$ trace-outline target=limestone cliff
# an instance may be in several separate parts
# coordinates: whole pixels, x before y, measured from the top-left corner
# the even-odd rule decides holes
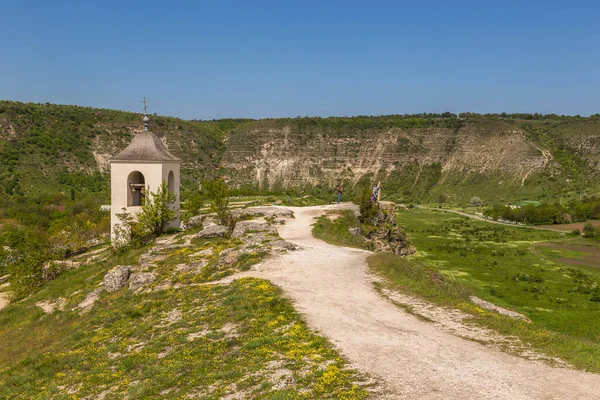
[[[228,135],[222,164],[226,169],[230,182],[235,186],[253,185],[263,188],[282,188],[313,186],[333,187],[340,182],[345,182],[346,186],[354,186],[362,180],[382,180],[387,182],[388,195],[390,190],[398,196],[418,196],[428,193],[438,194],[447,192],[456,195],[457,186],[473,187],[465,196],[473,196],[480,186],[499,186],[502,190],[509,188],[516,191],[530,189],[530,185],[542,188],[550,185],[557,188],[567,183],[568,173],[553,156],[554,148],[546,147],[519,123],[489,120],[441,120],[424,123],[392,123],[375,126],[355,126],[350,118],[345,123],[330,124],[318,119],[259,120],[245,126]],[[560,143],[567,148],[590,141],[583,155],[588,156],[592,167],[598,168],[596,136],[600,134],[600,128],[595,126],[580,138],[569,137]]]

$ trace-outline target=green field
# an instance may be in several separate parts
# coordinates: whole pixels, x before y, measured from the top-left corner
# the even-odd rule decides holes
[[[569,250],[559,250],[542,257],[531,250],[534,245],[550,241],[574,245],[585,239],[561,238],[560,233],[496,225],[442,212],[419,210],[407,212],[400,212],[398,216],[399,223],[404,227],[419,252],[410,258],[457,280],[470,288],[474,294],[496,304],[526,314],[535,324],[554,331],[593,341],[600,341],[600,318],[589,318],[593,315],[600,315],[600,302],[593,300],[600,281],[600,268],[568,265],[554,260],[568,256]]]
[[[376,254],[369,259],[370,267],[387,278],[388,283],[392,288],[426,298],[432,302],[461,309],[473,315],[472,321],[495,329],[502,333],[515,336],[545,354],[565,360],[576,367],[598,372],[600,368],[600,269],[593,256],[598,248],[597,243],[553,232],[492,224],[440,211],[415,209],[398,213],[398,220],[417,249],[417,253],[407,259],[388,254]],[[522,313],[532,320],[531,324],[507,318],[474,307],[468,303],[468,295],[475,295],[500,306]],[[576,265],[582,258],[587,265]],[[593,253],[582,253],[582,247]]]
[[[376,253],[367,258],[371,271],[384,277],[384,285],[389,289],[417,296],[444,307],[457,308],[472,316],[464,322],[478,324],[495,330],[507,336],[519,338],[523,344],[552,358],[559,358],[578,368],[600,373],[600,247],[597,242],[557,232],[494,224],[464,217],[448,212],[419,209],[398,212],[398,222],[404,229],[417,250],[415,255],[404,257],[389,253]],[[356,223],[344,217],[333,220],[321,216],[313,230],[314,235],[333,244],[360,247],[346,229]],[[521,313],[531,319],[532,324],[478,308],[468,300],[472,294],[495,304]]]

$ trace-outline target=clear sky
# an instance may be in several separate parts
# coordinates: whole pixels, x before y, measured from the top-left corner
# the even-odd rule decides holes
[[[142,97],[150,98],[149,111],[186,118],[331,116],[397,114],[425,112],[532,112],[587,115],[600,112],[600,1],[557,0],[381,1],[283,1],[176,1],[1,0],[0,5],[0,99],[80,105],[140,111]]]

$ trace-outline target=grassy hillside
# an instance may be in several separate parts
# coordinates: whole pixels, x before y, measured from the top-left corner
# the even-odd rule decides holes
[[[134,133],[142,130],[141,114],[96,108],[0,101],[0,188],[3,195],[10,196],[42,197],[42,201],[47,203],[65,196],[69,198],[72,187],[78,197],[90,194],[108,200],[108,159],[119,152],[131,141]],[[171,117],[153,116],[150,123],[151,130],[165,141],[171,152],[184,160],[182,182],[185,188],[194,187],[201,176],[206,172],[215,173],[223,150],[223,138],[226,133],[245,122],[241,120],[201,121],[186,121]]]
[[[77,269],[63,273],[27,298],[0,310],[0,398],[29,399],[101,397],[139,399],[157,398],[172,399],[188,398],[219,399],[223,398],[294,399],[336,398],[361,399],[367,394],[362,377],[351,368],[328,341],[311,330],[278,288],[264,280],[247,278],[228,284],[214,284],[222,277],[248,268],[259,260],[268,247],[265,243],[249,252],[241,253],[241,240],[226,239],[200,240],[190,233],[160,240],[153,246],[122,254],[96,253],[97,261],[88,261],[92,254],[78,257],[84,263]],[[154,274],[155,281],[137,291],[124,288],[112,293],[101,292],[95,304],[87,307],[79,306],[90,293],[101,288],[102,277],[116,265],[131,265],[135,270]]]
[[[467,295],[472,294],[501,306],[520,312],[531,319],[531,325],[494,317],[484,313],[476,320],[505,333],[517,336],[552,356],[557,356],[581,368],[600,371],[600,319],[592,317],[600,312],[600,272],[597,258],[591,259],[585,250],[594,256],[598,251],[597,242],[555,232],[496,225],[438,211],[415,209],[399,212],[398,219],[419,251],[407,259],[399,259],[385,255],[371,259],[371,266],[389,278],[399,289],[423,296],[434,302],[451,305],[469,311]],[[446,285],[463,287],[459,296],[451,291],[444,291]]]
[[[354,188],[382,180],[386,199],[415,202],[440,201],[463,203],[475,195],[487,202],[529,199],[546,200],[560,196],[571,197],[598,192],[600,186],[600,117],[594,116],[588,118],[533,115],[491,115],[461,114],[461,118],[448,113],[446,115],[430,114],[406,115],[246,120],[188,121],[170,117],[154,116],[150,123],[151,130],[164,140],[171,151],[184,160],[182,181],[184,199],[204,175],[225,175],[232,186],[247,194],[260,190],[278,193],[285,191],[324,196],[342,181],[351,197]],[[127,145],[135,133],[142,130],[141,114],[82,107],[0,101],[0,192],[3,196],[37,198],[39,203],[53,204],[70,197],[73,190],[76,198],[92,195],[97,199],[108,200],[108,160]]]

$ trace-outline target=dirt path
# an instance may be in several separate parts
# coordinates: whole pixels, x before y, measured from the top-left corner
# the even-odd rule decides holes
[[[375,292],[366,265],[367,251],[332,246],[312,237],[311,230],[314,217],[335,206],[319,207],[293,208],[296,216],[279,229],[281,237],[306,248],[267,261],[254,271],[249,271],[243,275],[265,278],[280,286],[292,300],[311,326],[332,340],[343,354],[360,370],[369,374],[382,382],[385,391],[376,398],[408,399],[600,399],[600,375],[551,367],[539,362],[526,360],[497,351],[473,341],[463,339],[410,315]]]

